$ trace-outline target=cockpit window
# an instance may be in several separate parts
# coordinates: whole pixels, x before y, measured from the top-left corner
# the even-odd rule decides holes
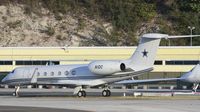
[[[13,71],[10,72],[13,73],[15,72],[15,68]]]
[[[193,68],[189,71],[191,72],[195,69]]]

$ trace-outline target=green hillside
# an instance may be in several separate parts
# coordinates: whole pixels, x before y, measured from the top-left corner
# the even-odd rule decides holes
[[[78,17],[79,14],[84,14],[89,18],[97,20],[100,24],[105,21],[111,23],[113,27],[112,33],[108,33],[103,29],[99,29],[102,31],[96,32],[100,35],[111,41],[113,43],[110,45],[117,45],[120,41],[124,40],[123,45],[137,45],[137,36],[145,33],[152,32],[167,33],[172,35],[179,34],[191,34],[187,26],[194,26],[196,30],[193,30],[193,34],[200,34],[200,0],[0,0],[1,4],[21,4],[25,5],[25,13],[31,16],[31,13],[36,13],[34,14],[40,15],[41,9],[43,8],[47,9],[55,15],[55,17],[58,21],[64,19],[60,14],[73,14]],[[169,43],[172,45],[189,45],[189,39],[184,39],[177,41],[173,40]],[[193,45],[200,45],[200,39],[194,37]],[[79,23],[80,29],[85,26],[84,21],[80,17]],[[168,40],[163,40],[161,44],[164,45],[168,45]]]

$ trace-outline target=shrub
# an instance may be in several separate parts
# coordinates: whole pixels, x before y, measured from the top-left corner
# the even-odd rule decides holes
[[[16,28],[21,26],[22,25],[22,21],[18,20],[14,22],[8,22],[7,25],[8,26],[11,28]]]
[[[49,36],[53,36],[55,33],[55,31],[53,27],[49,26],[47,26],[45,30],[40,30],[41,33],[44,33],[48,35]]]

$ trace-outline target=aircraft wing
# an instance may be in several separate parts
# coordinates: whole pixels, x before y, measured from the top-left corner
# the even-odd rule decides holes
[[[147,83],[156,82],[169,81],[180,80],[183,78],[164,78],[162,79],[153,79],[139,80],[125,80],[114,83],[117,84],[132,84],[143,83]]]

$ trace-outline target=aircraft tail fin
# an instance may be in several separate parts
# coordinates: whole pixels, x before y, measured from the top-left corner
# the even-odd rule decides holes
[[[168,39],[173,38],[177,38],[192,37],[190,36],[195,37],[200,36],[200,35],[191,35],[175,36],[170,36],[166,34],[152,33],[148,33],[150,34],[144,34],[141,38],[138,46],[135,51],[131,57],[128,61],[129,61],[130,68],[132,68],[134,70],[138,70],[142,69],[149,68],[153,67],[157,51],[158,47],[159,47],[160,41],[163,38]]]

